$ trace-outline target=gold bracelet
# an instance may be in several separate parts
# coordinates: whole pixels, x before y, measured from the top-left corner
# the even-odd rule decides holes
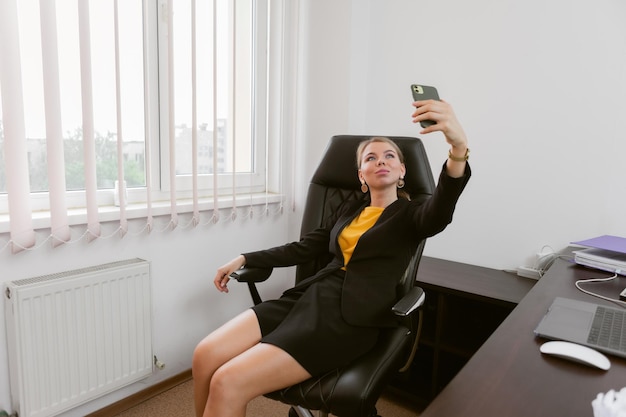
[[[453,161],[458,162],[464,162],[468,160],[470,151],[469,148],[466,148],[466,151],[464,156],[462,157],[458,157],[454,156],[451,152],[451,150],[449,150],[448,157],[450,159]]]

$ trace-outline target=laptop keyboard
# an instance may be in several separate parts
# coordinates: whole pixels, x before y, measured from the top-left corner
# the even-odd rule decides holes
[[[601,347],[605,347],[619,351],[626,352],[626,326],[626,313],[623,311],[599,306],[596,311],[590,332],[588,338],[588,343]]]

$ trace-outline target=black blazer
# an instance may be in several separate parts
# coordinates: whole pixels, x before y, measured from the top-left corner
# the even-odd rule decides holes
[[[468,164],[463,177],[454,179],[445,174],[445,164],[432,197],[423,203],[399,199],[385,209],[373,227],[366,231],[359,240],[347,267],[342,292],[342,315],[349,324],[364,326],[387,327],[397,324],[390,309],[397,300],[396,287],[420,241],[441,232],[451,221],[456,204],[472,173]],[[342,230],[354,219],[369,202],[351,200],[343,204],[325,226],[304,235],[300,241],[269,249],[244,254],[247,267],[278,267],[291,266],[311,261],[328,254],[332,260],[313,276],[301,281],[294,288],[306,287],[340,269],[344,265],[343,255],[337,239]]]

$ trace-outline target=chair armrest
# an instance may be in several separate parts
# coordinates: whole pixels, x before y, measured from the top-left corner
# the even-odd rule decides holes
[[[251,283],[258,282],[262,282],[268,279],[272,272],[272,268],[252,268],[254,267],[246,268],[245,267],[230,274],[230,278],[237,280],[238,282]]]
[[[401,298],[392,308],[393,313],[397,316],[401,316],[403,317],[407,316],[411,313],[418,308],[422,306],[425,300],[425,294],[422,288],[418,287],[413,287],[410,291]]]
[[[239,282],[247,283],[254,305],[260,304],[262,300],[256,287],[255,282],[262,282],[268,279],[272,272],[273,268],[256,268],[251,267],[247,268],[242,268],[231,273],[229,277]]]

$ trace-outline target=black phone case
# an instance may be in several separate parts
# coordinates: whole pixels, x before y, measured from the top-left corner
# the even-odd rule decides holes
[[[435,87],[416,84],[411,84],[411,90],[414,101],[419,101],[432,99],[436,100],[440,100],[437,90]],[[423,129],[436,123],[431,120],[426,120],[419,122]]]

